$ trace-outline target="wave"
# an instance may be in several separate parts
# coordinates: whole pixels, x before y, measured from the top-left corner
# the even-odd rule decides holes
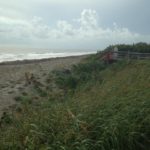
[[[37,59],[52,58],[62,57],[73,56],[78,56],[88,54],[92,54],[95,52],[70,52],[58,53],[54,53],[50,52],[52,53],[25,53],[27,54],[19,53],[16,54],[12,53],[1,53],[0,56],[0,62],[16,61],[19,60],[32,60]]]

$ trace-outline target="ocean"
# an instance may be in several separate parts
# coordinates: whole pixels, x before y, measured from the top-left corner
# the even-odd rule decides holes
[[[55,51],[44,49],[46,50],[42,49],[14,49],[16,50],[12,49],[11,50],[9,49],[0,49],[0,62],[16,61],[19,60],[31,60],[36,59],[53,58],[61,57],[72,56],[77,56],[81,55],[90,54],[97,53],[93,51],[72,51],[67,50],[61,51],[63,50],[59,51]]]

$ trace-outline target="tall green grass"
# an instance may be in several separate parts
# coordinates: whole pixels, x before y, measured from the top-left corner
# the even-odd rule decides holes
[[[150,145],[150,99],[150,62],[141,60],[137,61],[131,61],[129,62],[123,61],[110,65],[105,66],[102,62],[88,58],[87,62],[72,67],[71,70],[54,71],[51,77],[53,76],[53,83],[48,83],[48,85],[55,84],[55,89],[51,90],[47,89],[45,97],[38,95],[38,100],[36,95],[26,95],[22,98],[17,99],[22,103],[18,113],[17,108],[9,117],[9,122],[3,120],[0,129],[0,149],[6,150],[8,149],[21,150],[19,149],[40,150],[147,150]],[[28,101],[32,99],[32,104]],[[27,98],[27,104],[25,102]]]

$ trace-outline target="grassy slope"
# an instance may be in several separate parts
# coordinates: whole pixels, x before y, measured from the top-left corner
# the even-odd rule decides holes
[[[88,73],[91,77],[86,79],[82,84],[78,83],[75,89],[71,90],[65,88],[69,93],[64,93],[63,89],[58,92],[48,92],[46,97],[25,96],[21,98],[22,102],[22,107],[17,109],[21,112],[14,112],[12,117],[6,116],[1,126],[0,132],[0,145],[1,149],[37,149],[68,150],[113,150],[111,149],[120,150],[129,150],[148,149],[149,144],[150,132],[149,128],[150,126],[150,110],[149,112],[150,104],[150,61],[142,61],[121,62],[108,66],[104,69],[99,68],[95,71]]]

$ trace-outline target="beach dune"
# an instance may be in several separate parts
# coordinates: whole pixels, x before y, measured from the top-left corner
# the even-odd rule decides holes
[[[48,75],[49,72],[55,69],[63,68],[67,68],[74,64],[76,64],[80,62],[83,58],[88,57],[85,55],[81,56],[74,56],[59,58],[54,58],[38,60],[22,61],[9,62],[5,62],[0,64],[0,117],[4,111],[8,111],[10,107],[16,104],[15,97],[15,96],[19,95],[20,91],[27,87],[26,86],[25,82],[26,82],[25,78],[25,74],[28,72],[29,72],[36,75],[37,77],[42,79],[44,76]]]

